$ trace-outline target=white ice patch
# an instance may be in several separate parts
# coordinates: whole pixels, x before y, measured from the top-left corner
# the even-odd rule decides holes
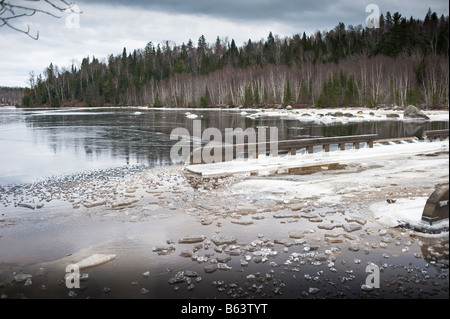
[[[115,259],[117,255],[110,254],[106,255],[102,254],[95,254],[83,260],[76,264],[79,268],[81,270],[96,267],[104,264]]]
[[[333,109],[323,109],[281,110],[261,110],[255,113],[245,116],[248,118],[254,120],[265,117],[280,117],[292,119],[295,119],[302,122],[312,122],[320,124],[344,123],[368,121],[384,121],[388,120],[397,121],[402,120],[415,121],[424,120],[422,119],[404,119],[404,111],[400,110],[380,110],[353,109],[340,109],[341,113],[344,113],[340,116],[335,116],[337,110]],[[425,114],[429,117],[431,121],[448,121],[448,112],[442,111],[426,111]],[[396,117],[387,117],[393,114],[399,115]]]
[[[279,171],[294,168],[319,165],[325,165],[334,163],[347,164],[356,162],[361,165],[368,161],[376,161],[391,169],[390,165],[398,167],[398,159],[406,156],[418,154],[424,154],[448,150],[449,146],[449,140],[441,142],[436,142],[432,143],[426,142],[389,145],[376,145],[374,149],[364,148],[357,150],[336,151],[328,153],[324,152],[317,152],[319,153],[291,156],[267,157],[261,156],[257,159],[252,159],[245,161],[236,161],[210,164],[196,165],[190,165],[189,170],[195,173],[199,173],[205,176],[228,174],[232,174],[242,172],[256,172],[260,176],[273,174]],[[407,168],[403,166],[398,168],[406,171]]]
[[[186,116],[188,119],[197,119],[198,117],[198,115],[192,114],[188,112],[187,111]]]
[[[389,204],[387,201],[375,203],[370,206],[370,210],[377,221],[387,227],[394,227],[399,226],[402,222],[406,222],[412,225],[420,225],[424,208],[429,197],[419,197],[417,198],[406,198],[398,199],[395,203]]]
[[[245,194],[250,192],[253,193],[258,193],[265,194],[270,193],[274,196],[268,196],[273,199],[277,197],[302,199],[314,197],[320,197],[320,201],[328,202],[328,197],[323,195],[334,195],[332,190],[321,185],[315,185],[303,182],[302,183],[284,180],[262,179],[257,179],[255,180],[251,179],[240,182],[234,185],[231,190],[232,193]]]

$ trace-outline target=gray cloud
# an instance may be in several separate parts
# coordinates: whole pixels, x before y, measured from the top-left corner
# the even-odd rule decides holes
[[[169,13],[176,13],[211,16],[222,19],[248,21],[283,21],[292,22],[300,19],[316,23],[316,29],[323,29],[320,25],[325,20],[331,23],[345,22],[351,20],[348,24],[364,23],[365,9],[368,4],[377,4],[383,13],[390,12],[399,12],[408,17],[414,13],[415,18],[424,16],[429,7],[440,14],[448,14],[448,1],[442,0],[413,1],[409,0],[367,0],[363,1],[345,0],[334,1],[324,0],[307,1],[302,0],[208,0],[132,0],[126,2],[126,6],[130,6]],[[123,0],[96,0],[88,2],[106,5],[124,5]],[[324,19],[317,20],[320,16]]]
[[[168,13],[176,13],[200,15],[207,15],[230,20],[241,19],[249,20],[272,19],[276,20],[285,18],[291,12],[297,12],[301,10],[302,5],[302,1],[287,0],[283,1],[278,0],[272,1],[262,0],[264,1],[252,0],[230,0],[226,1],[220,0],[197,0],[193,1],[185,0],[159,0],[153,1],[136,0],[132,1],[128,1],[126,5],[144,8],[150,10],[162,11]],[[101,0],[94,1],[99,4],[116,5],[122,5],[124,1],[116,0],[111,1]],[[320,6],[319,7],[315,1],[314,5],[318,10]]]

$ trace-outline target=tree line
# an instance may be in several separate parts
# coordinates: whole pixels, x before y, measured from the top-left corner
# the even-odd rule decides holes
[[[12,106],[19,105],[21,102],[23,95],[23,89],[21,88],[16,88],[4,87],[0,86],[0,106]]]
[[[258,107],[280,105],[328,107],[396,105],[402,106],[412,104],[436,108],[449,106],[449,76],[448,72],[449,34],[449,16],[438,15],[430,9],[423,20],[404,17],[399,13],[380,15],[380,28],[371,29],[360,26],[346,26],[342,22],[330,31],[317,31],[314,35],[298,34],[291,37],[281,38],[270,33],[267,38],[256,42],[250,39],[239,48],[233,40],[217,38],[214,43],[208,43],[202,34],[195,45],[191,40],[179,46],[168,41],[163,44],[148,43],[145,48],[129,52],[124,48],[122,54],[109,56],[103,60],[87,57],[78,65],[73,64],[70,69],[57,67],[51,64],[40,75],[30,74],[29,87],[25,89],[22,104],[26,106],[107,106],[120,105],[127,106],[146,105],[154,107],[189,107],[232,106]]]

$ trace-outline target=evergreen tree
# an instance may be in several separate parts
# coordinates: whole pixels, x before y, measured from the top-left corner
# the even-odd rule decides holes
[[[179,59],[174,66],[174,73],[178,73],[179,74],[184,73],[188,73],[188,70],[183,59]]]
[[[254,105],[254,99],[253,101],[254,95],[251,87],[250,85],[245,88],[245,89],[243,105],[245,107],[249,107]]]
[[[205,93],[200,99],[200,106],[203,108],[205,108],[211,105],[211,98],[210,93],[207,85],[205,89]]]
[[[423,20],[411,18],[407,19],[397,12],[392,14],[388,12],[380,18],[380,29],[365,29],[361,26],[346,26],[341,22],[332,30],[308,35],[304,32],[281,39],[270,32],[267,38],[257,41],[248,40],[242,47],[238,47],[233,39],[225,44],[218,36],[214,44],[209,45],[202,34],[195,44],[191,40],[180,46],[167,42],[155,45],[150,41],[144,49],[128,52],[126,47],[118,56],[109,55],[105,61],[88,57],[82,60],[80,67],[72,65],[70,70],[62,71],[52,64],[42,74],[35,77],[29,89],[24,91],[23,104],[33,106],[58,106],[76,102],[82,105],[147,105],[150,99],[154,105],[180,106],[191,105],[212,105],[212,100],[218,103],[256,105],[300,103],[331,107],[359,105],[396,104],[410,102],[438,107],[448,105],[448,75],[444,72],[448,66],[449,44],[449,15],[440,17],[430,9]],[[201,94],[207,82],[208,94]],[[373,72],[378,72],[378,78],[371,77]],[[380,82],[379,77],[383,77],[387,80]],[[400,81],[402,77],[407,81]]]
[[[156,92],[155,98],[154,100],[153,107],[157,107],[158,108],[163,107],[163,103],[160,100],[159,96],[159,92]]]
[[[257,84],[256,83],[253,89],[253,103],[255,106],[259,106],[261,102],[260,100],[259,89]]]
[[[287,80],[287,83],[284,90],[283,101],[283,106],[288,106],[291,102],[292,104],[292,93],[289,80]]]

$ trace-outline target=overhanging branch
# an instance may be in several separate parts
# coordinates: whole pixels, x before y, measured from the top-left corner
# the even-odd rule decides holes
[[[4,0],[0,0],[0,28],[6,26],[18,32],[25,34],[34,40],[38,40],[39,36],[39,32],[36,32],[36,36],[31,34],[31,30],[29,24],[25,29],[14,26],[12,22],[24,17],[30,17],[36,14],[44,14],[56,18],[61,18],[60,13],[69,12],[77,14],[83,13],[74,9],[74,4],[70,3],[65,0],[22,0],[22,3],[18,4],[18,3],[13,4]],[[47,5],[47,8],[41,8],[37,6],[33,6],[33,4],[38,5]]]

